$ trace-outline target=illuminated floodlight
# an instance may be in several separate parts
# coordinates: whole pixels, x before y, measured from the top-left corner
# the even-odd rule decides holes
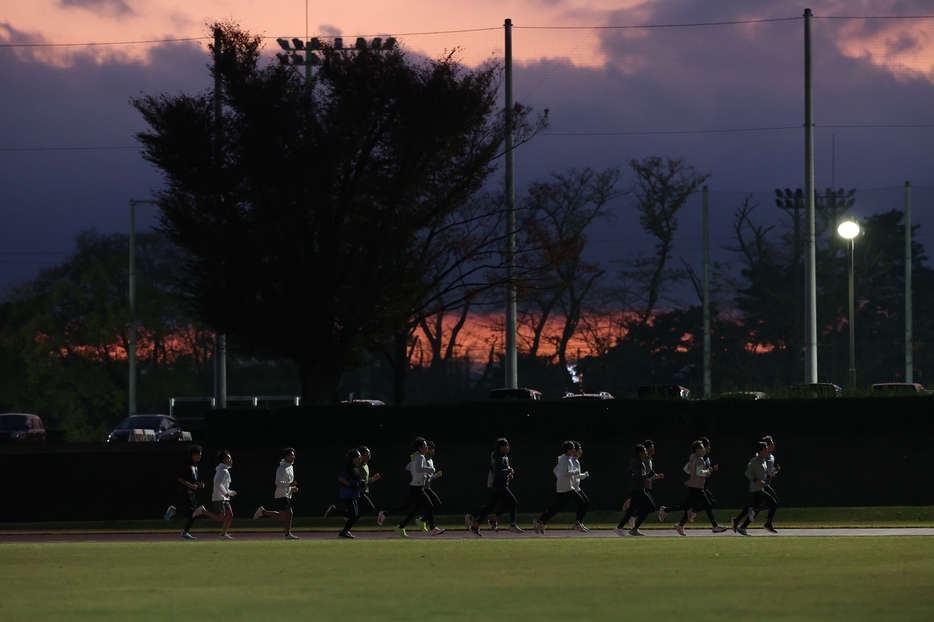
[[[850,220],[840,223],[837,230],[838,234],[844,239],[851,240],[858,236],[862,232],[860,227],[855,221]]]

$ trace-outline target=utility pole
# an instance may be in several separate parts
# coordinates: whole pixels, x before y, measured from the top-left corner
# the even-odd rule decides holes
[[[505,121],[506,125],[505,144],[505,176],[507,244],[507,276],[505,332],[505,388],[518,388],[517,359],[516,275],[516,226],[515,203],[513,102],[512,45],[512,19],[506,19],[504,24],[505,32]]]
[[[226,335],[222,332],[214,332],[214,354],[213,358],[214,376],[214,409],[226,409],[227,397],[226,372]],[[221,151],[220,145],[223,136],[222,127],[222,80],[218,64],[218,58],[221,54],[222,36],[220,28],[215,28],[214,32],[215,74],[214,103],[215,125],[215,166],[220,167]]]

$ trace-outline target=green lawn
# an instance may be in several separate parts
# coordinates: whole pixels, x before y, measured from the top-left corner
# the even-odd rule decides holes
[[[33,620],[262,620],[283,617],[299,620],[470,621],[500,619],[512,622],[528,620],[692,620],[822,620],[930,620],[934,612],[934,541],[923,537],[796,538],[544,539],[439,539],[426,540],[326,540],[132,543],[0,544],[0,618],[6,622]]]

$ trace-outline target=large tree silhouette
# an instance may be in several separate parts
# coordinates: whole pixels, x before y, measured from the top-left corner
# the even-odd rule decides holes
[[[223,113],[216,124],[212,91],[194,95],[143,96],[132,101],[151,128],[139,134],[145,158],[164,172],[166,187],[158,193],[162,230],[187,253],[186,271],[181,278],[181,290],[198,317],[227,336],[239,350],[295,361],[306,401],[334,401],[344,373],[359,366],[362,350],[377,348],[386,337],[404,328],[425,289],[427,266],[419,259],[420,233],[437,226],[478,190],[491,171],[505,134],[505,116],[496,104],[498,69],[492,65],[468,71],[451,54],[436,60],[414,62],[401,49],[338,51],[324,44],[312,85],[289,67],[261,63],[261,38],[221,23],[221,47],[211,49],[222,88]],[[527,111],[518,107],[511,122],[522,127]]]

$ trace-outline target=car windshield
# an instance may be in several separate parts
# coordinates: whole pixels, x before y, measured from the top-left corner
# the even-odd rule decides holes
[[[130,417],[122,421],[117,427],[117,429],[147,429],[158,430],[163,417],[154,415],[152,416],[138,416]]]
[[[26,418],[24,415],[6,415],[4,416],[0,416],[0,430],[21,430],[25,428]]]

